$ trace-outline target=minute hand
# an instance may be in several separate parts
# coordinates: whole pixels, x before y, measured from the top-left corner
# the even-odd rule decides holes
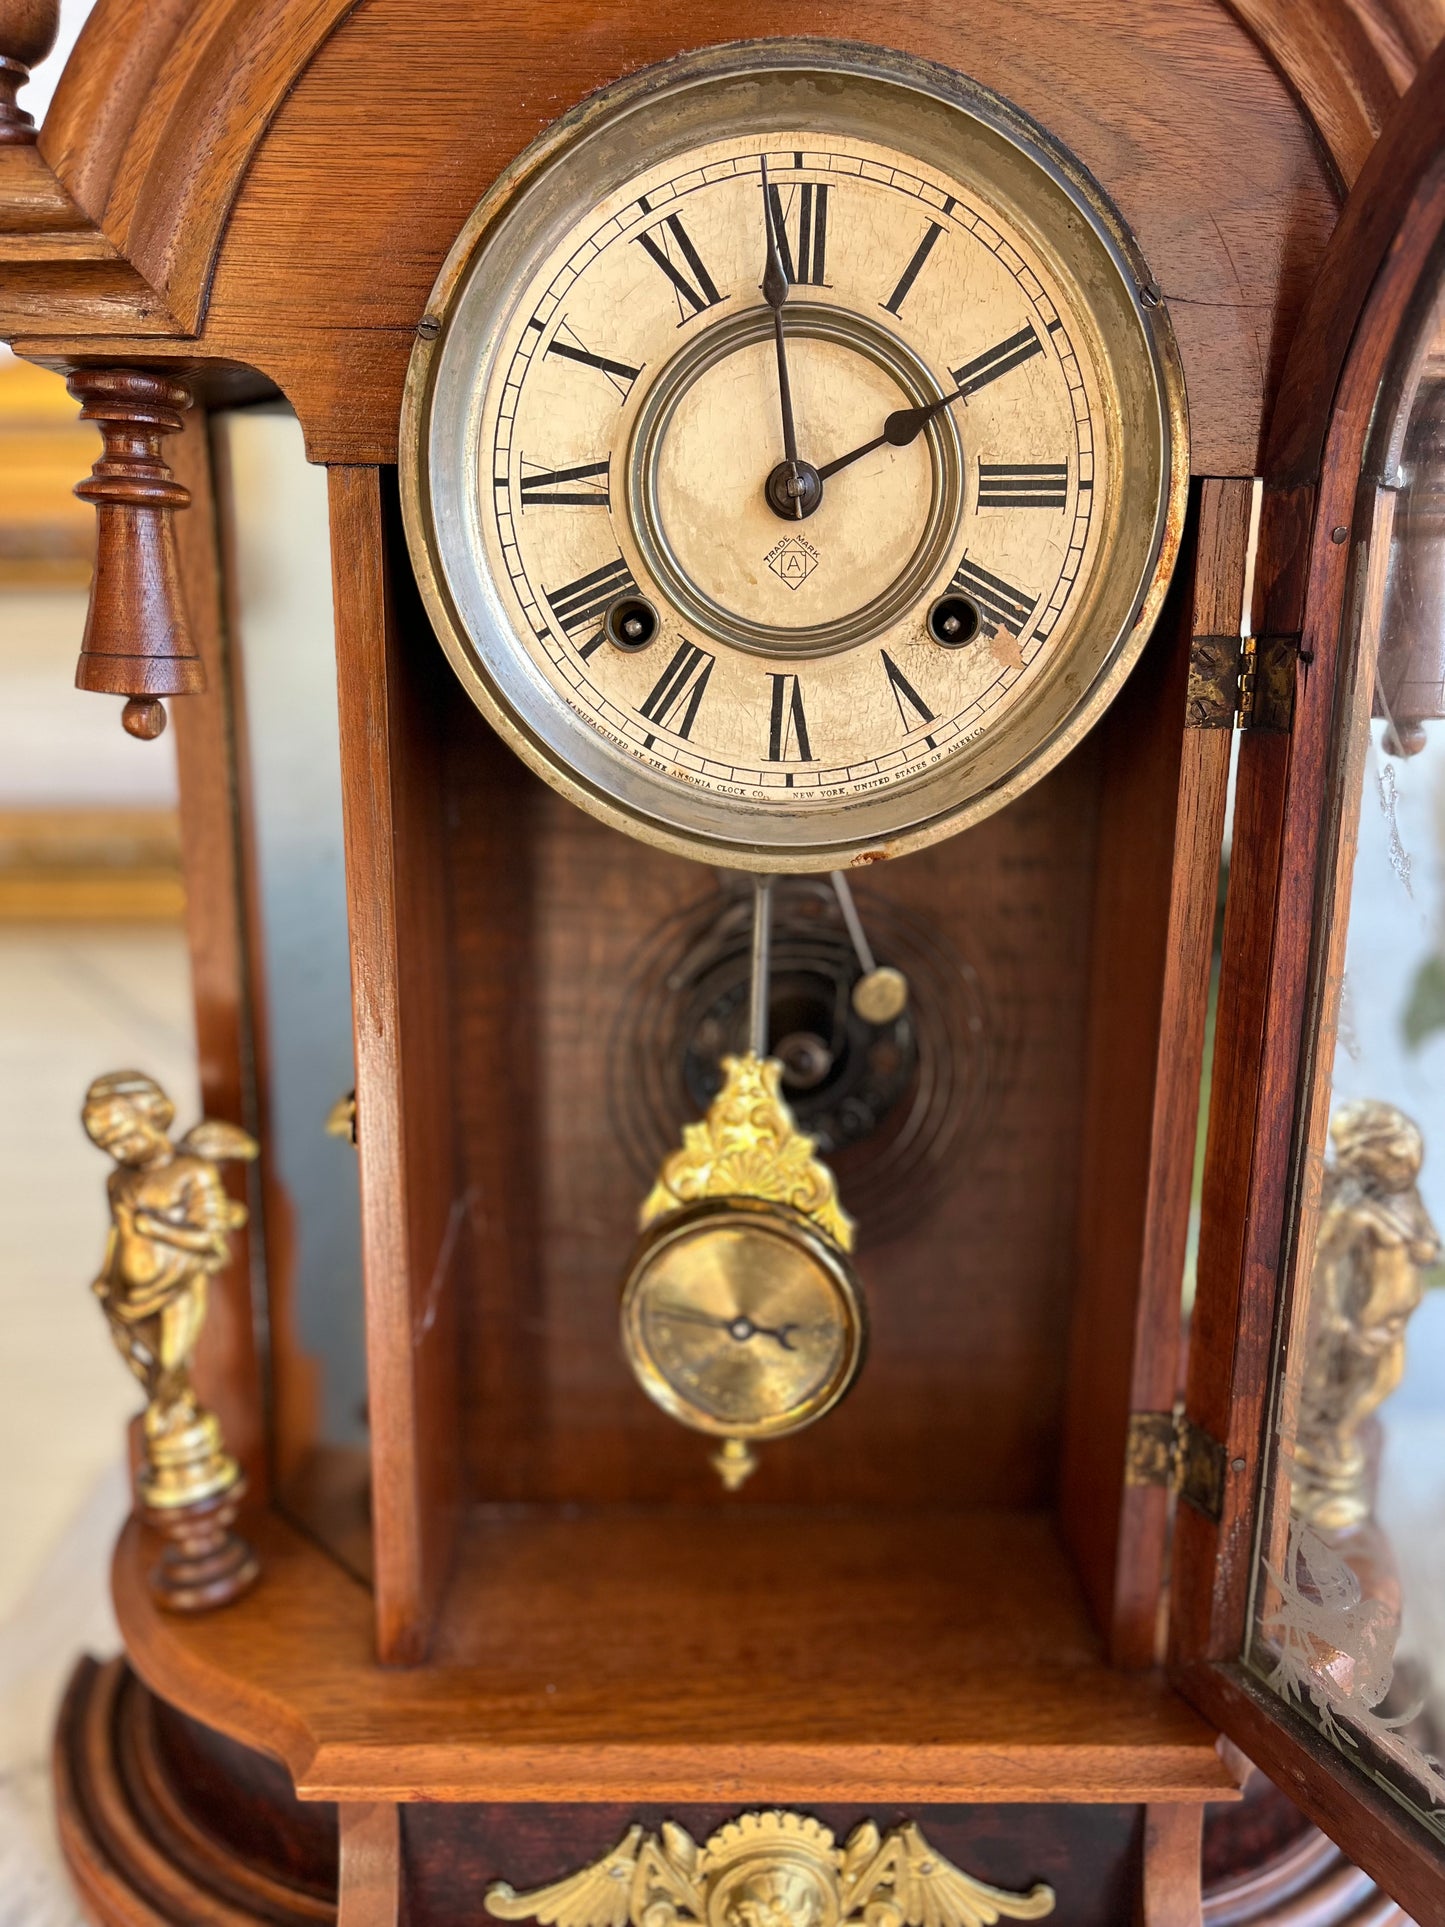
[[[817,470],[820,478],[825,480],[881,446],[906,447],[914,441],[933,417],[963,398],[963,389],[956,390],[934,402],[893,412],[886,419],[881,434]]]

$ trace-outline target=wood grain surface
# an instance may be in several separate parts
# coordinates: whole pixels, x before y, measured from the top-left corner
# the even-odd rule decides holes
[[[1204,1927],[1201,1876],[1201,1845],[1204,1811],[1200,1806],[1149,1804],[1145,1817],[1142,1876],[1138,1910],[1139,1927]]]
[[[1240,633],[1252,490],[1246,481],[1208,481],[1197,491],[1179,577],[1145,658],[1100,728],[1103,787],[1091,941],[1087,1091],[1081,1150],[1076,1273],[1062,1465],[1061,1514],[1064,1530],[1117,1664],[1147,1667],[1156,1659],[1169,1500],[1164,1488],[1127,1485],[1123,1463],[1129,1414],[1171,1410],[1180,1385],[1181,1297],[1231,739],[1230,730],[1184,727],[1191,640],[1196,636]]]
[[[221,1767],[228,1799],[221,1809],[215,1802],[215,1736],[206,1736],[148,1695],[121,1658],[101,1666],[84,1658],[71,1678],[58,1720],[53,1759],[55,1803],[61,1849],[87,1915],[103,1927],[167,1927],[204,1921],[210,1927],[309,1927],[335,1920],[335,1823],[325,1808],[301,1809],[285,1787],[284,1776],[267,1760],[228,1747]],[[200,1742],[200,1751],[176,1756],[173,1748],[182,1725]]]
[[[455,1524],[459,1379],[452,1266],[457,1251],[445,923],[440,877],[448,846],[437,811],[435,728],[427,716],[426,691],[442,674],[440,651],[405,658],[391,563],[400,539],[376,470],[335,469],[330,480],[343,806],[357,1076],[356,1134],[362,1207],[378,1654],[384,1661],[415,1662],[424,1656],[435,1603],[446,1574]]]
[[[892,1236],[864,1236],[858,1264],[871,1307],[870,1357],[856,1388],[822,1426],[767,1448],[762,1472],[731,1500],[708,1465],[708,1445],[657,1410],[636,1387],[618,1344],[618,1299],[649,1177],[628,1159],[608,1055],[640,950],[681,905],[720,901],[709,874],[596,825],[525,772],[455,689],[448,691],[447,811],[454,969],[451,1051],[467,1240],[457,1259],[467,1488],[485,1500],[678,1501],[737,1509],[788,1503],[1040,1505],[1055,1493],[1075,1236],[1093,844],[1100,762],[1092,743],[1016,804],[963,838],[870,872],[867,892],[920,923],[955,970],[977,969],[994,1066],[983,1122],[934,1168],[899,1177]],[[845,1204],[879,1147],[865,1142],[838,1162]],[[961,1026],[928,1047],[965,1053],[978,1047]],[[435,646],[419,636],[407,660]]]
[[[1211,1730],[1156,1676],[1123,1676],[1110,1668],[1047,1516],[1001,1512],[882,1516],[815,1509],[723,1518],[691,1510],[496,1509],[470,1520],[428,1667],[376,1669],[370,1595],[275,1516],[258,1524],[263,1579],[248,1597],[209,1618],[177,1621],[149,1601],[139,1532],[129,1527],[116,1553],[115,1596],[127,1651],[147,1685],[219,1731],[284,1761],[304,1799],[874,1801],[1190,1802],[1234,1797]]]
[[[670,0],[592,10],[571,2],[539,10],[508,0],[479,16],[467,0],[439,0],[422,35],[403,0],[375,0],[346,12],[338,0],[276,0],[265,8],[215,2],[151,47],[152,79],[121,139],[121,109],[99,129],[93,160],[83,114],[100,109],[82,71],[63,88],[40,150],[179,317],[170,353],[191,356],[205,300],[203,354],[257,367],[285,391],[301,415],[313,460],[392,462],[401,385],[415,327],[448,247],[490,181],[545,125],[598,85],[690,47],[778,32],[768,0]],[[1155,0],[1145,15],[1124,0],[981,0],[963,23],[945,0],[806,0],[788,16],[790,31],[888,44],[955,67],[1014,100],[1072,149],[1121,207],[1166,294],[1187,370],[1196,473],[1248,474],[1284,346],[1336,212],[1331,172],[1287,86],[1256,41],[1221,7],[1196,0]],[[95,329],[95,298],[51,275],[48,342],[35,330],[36,302],[18,282],[0,324],[27,333],[26,350],[66,360],[65,328],[91,336],[85,352],[116,352]]]

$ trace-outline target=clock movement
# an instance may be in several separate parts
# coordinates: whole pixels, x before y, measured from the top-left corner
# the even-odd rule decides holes
[[[1426,1626],[1430,1533],[1399,1523],[1426,1474],[1439,1243],[1427,1058],[1439,1026],[1431,798],[1445,679],[1440,565],[1444,20],[1432,0],[1049,0],[821,0],[785,15],[762,0],[571,0],[529,10],[457,0],[226,0],[194,10],[100,0],[37,131],[22,92],[56,25],[43,0],[0,0],[0,328],[22,356],[61,372],[98,437],[93,594],[77,677],[140,739],[175,731],[204,1124],[173,1140],[171,1101],[143,1070],[98,1070],[84,1105],[113,1225],[94,1289],[145,1403],[130,1443],[136,1505],[114,1554],[121,1656],[80,1660],[56,1724],[56,1795],[66,1863],[96,1922],[455,1927],[489,1917],[571,1927],[956,1927],[1027,1918],[1094,1927],[1445,1919],[1442,1659]]]

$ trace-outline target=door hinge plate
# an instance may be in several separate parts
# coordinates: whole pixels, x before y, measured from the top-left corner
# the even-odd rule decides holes
[[[1242,649],[1239,635],[1197,635],[1192,638],[1186,704],[1186,723],[1189,728],[1232,728],[1237,717],[1241,676]]]
[[[1192,638],[1185,719],[1190,728],[1258,728],[1288,733],[1293,715],[1295,665],[1299,654],[1299,635],[1287,635],[1241,638],[1230,635],[1202,635]]]
[[[1245,638],[1242,647],[1238,707],[1239,727],[1285,733],[1292,727],[1296,665],[1299,659],[1300,637],[1297,633]]]
[[[1131,1486],[1160,1486],[1172,1491],[1216,1523],[1222,1515],[1226,1461],[1225,1447],[1185,1415],[1181,1408],[1170,1412],[1142,1412],[1130,1414],[1126,1444],[1125,1483]]]

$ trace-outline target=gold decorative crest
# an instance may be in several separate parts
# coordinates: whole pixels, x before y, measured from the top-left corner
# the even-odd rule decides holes
[[[701,1847],[675,1822],[665,1822],[656,1835],[634,1824],[614,1850],[559,1882],[520,1894],[504,1881],[486,1891],[485,1904],[491,1915],[506,1921],[536,1920],[548,1927],[865,1927],[994,1927],[1002,1920],[1041,1920],[1053,1913],[1056,1895],[1041,1882],[1022,1895],[982,1883],[942,1858],[911,1822],[884,1835],[871,1820],[858,1825],[841,1848],[824,1825],[798,1813],[774,1810],[744,1815],[713,1833]]]
[[[814,1140],[799,1132],[780,1090],[781,1062],[750,1053],[723,1058],[724,1084],[702,1121],[684,1127],[682,1148],[668,1157],[640,1212],[642,1229],[666,1214],[703,1199],[745,1197],[787,1205],[805,1215],[843,1251],[853,1249],[855,1227],[839,1202],[834,1176],[816,1156]]]

